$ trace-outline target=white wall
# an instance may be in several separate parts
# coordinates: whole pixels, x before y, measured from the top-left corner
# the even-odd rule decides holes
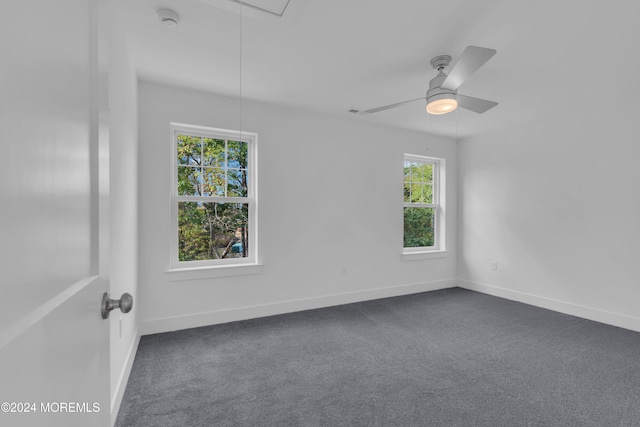
[[[640,331],[640,233],[639,160],[640,110],[634,96],[628,96],[634,103],[618,100],[602,103],[598,112],[593,106],[574,105],[572,110],[542,121],[470,138],[460,143],[459,160],[459,236],[460,244],[458,272],[462,286]],[[489,271],[490,261],[498,261],[498,270]]]
[[[456,142],[450,139],[366,124],[348,118],[327,116],[247,101],[242,101],[242,122],[239,100],[147,82],[139,82],[139,125],[140,147],[139,172],[140,311],[142,333],[155,332],[419,291],[454,285],[456,252]],[[170,228],[171,144],[169,125],[171,121],[230,129],[240,129],[259,133],[259,257],[264,266],[261,274],[195,280],[171,281],[168,273]],[[447,247],[450,252],[447,258],[405,262],[401,261],[402,243],[402,162],[404,152],[447,158]],[[342,274],[342,265],[346,265],[347,275]]]
[[[112,17],[109,44],[109,166],[109,185],[110,189],[109,210],[109,231],[110,292],[112,298],[118,299],[126,291],[134,297],[134,307],[130,313],[124,315],[118,310],[113,311],[110,317],[111,335],[111,396],[112,410],[115,415],[120,403],[137,344],[139,303],[138,292],[138,169],[137,100],[137,78],[129,57],[120,21],[114,6],[111,10]]]

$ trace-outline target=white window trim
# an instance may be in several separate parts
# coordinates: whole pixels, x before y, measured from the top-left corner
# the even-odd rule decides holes
[[[262,270],[262,264],[255,263],[253,264],[238,264],[218,266],[209,266],[171,269],[166,272],[167,280],[170,282],[182,282],[190,280],[197,280],[222,277],[228,277],[245,275],[260,274]]]
[[[239,131],[170,122],[171,134],[171,169],[172,173],[170,197],[171,199],[170,256],[168,273],[172,280],[196,279],[200,278],[232,276],[246,274],[255,274],[261,271],[258,254],[258,214],[257,149],[258,134],[251,132]],[[247,168],[250,172],[247,198],[237,197],[221,197],[179,196],[177,190],[177,175],[178,171],[176,142],[179,132],[201,137],[211,137],[246,142],[248,150],[248,161]],[[249,217],[249,238],[248,257],[217,260],[186,261],[178,262],[178,200],[235,203],[248,203]]]
[[[434,217],[434,246],[422,247],[403,248],[402,257],[402,261],[407,261],[438,258],[443,258],[447,256],[445,232],[446,226],[446,160],[442,158],[431,157],[405,153],[403,158],[403,162],[412,161],[423,163],[429,163],[434,165],[433,178],[434,199],[432,204],[421,204],[404,202],[403,207],[426,207],[435,208]],[[402,178],[404,184],[404,173]]]
[[[449,252],[445,250],[432,250],[430,251],[426,251],[411,253],[406,253],[406,252],[402,254],[402,261],[414,261],[428,259],[442,258],[446,258]]]

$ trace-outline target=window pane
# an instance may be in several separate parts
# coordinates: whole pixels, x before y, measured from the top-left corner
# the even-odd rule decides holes
[[[404,185],[404,202],[411,202],[411,185],[409,182],[405,182]]]
[[[409,172],[410,174],[411,180],[415,181],[418,174],[419,168],[421,164],[416,162],[411,162],[410,164],[410,168]]]
[[[433,164],[417,163],[412,163],[411,168],[411,182],[421,182],[423,183],[432,182],[433,178]]]
[[[247,143],[239,141],[231,141],[231,140],[227,142],[227,167],[237,169],[246,169],[248,165],[247,162],[248,147]]]
[[[409,207],[404,209],[404,248],[421,247],[427,247],[434,246],[434,208],[419,208]]]
[[[416,203],[433,203],[433,189],[432,184],[417,183],[413,183],[409,186],[410,192],[410,200],[407,202]],[[406,195],[406,188],[405,193]]]
[[[179,165],[200,165],[201,161],[200,157],[201,153],[201,138],[187,135],[177,135],[177,157]]]
[[[405,161],[404,164],[404,180],[405,182],[409,182],[411,177],[411,167],[412,163],[407,161]]]
[[[178,202],[178,255],[179,261],[192,261],[248,257],[248,204],[233,204],[189,202]]]
[[[230,169],[227,171],[228,187],[228,197],[247,197],[247,170],[245,169],[237,170],[239,169]]]
[[[208,138],[203,138],[203,155],[204,165],[206,166],[222,168],[225,167],[225,141],[220,139]]]
[[[420,203],[434,203],[433,196],[433,185],[431,184],[425,184],[423,187],[422,198],[423,202]]]
[[[195,195],[197,196],[202,195],[202,179],[201,172],[199,168],[184,166],[178,166],[178,195]]]
[[[205,168],[204,171],[204,196],[225,196],[225,191],[226,181],[225,174],[223,169],[215,168],[217,169],[209,168]]]

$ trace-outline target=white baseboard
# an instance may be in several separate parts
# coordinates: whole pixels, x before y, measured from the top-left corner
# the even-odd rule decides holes
[[[591,320],[635,331],[640,332],[640,318],[633,317],[592,308],[545,297],[530,294],[490,285],[458,278],[458,286],[462,288],[519,302]]]
[[[130,375],[137,351],[140,340],[139,327],[135,332],[135,337],[128,351],[125,365],[121,373],[114,393],[111,400],[111,426],[115,425],[117,417],[122,401],[128,380]]]
[[[457,286],[457,281],[453,279],[388,287],[308,298],[274,303],[197,313],[180,316],[153,319],[141,322],[140,327],[141,335],[159,333],[249,319],[333,306],[357,302],[404,295],[449,288]]]

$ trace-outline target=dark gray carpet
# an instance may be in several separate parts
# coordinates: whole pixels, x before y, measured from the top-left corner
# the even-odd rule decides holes
[[[640,426],[640,333],[630,331],[470,291],[457,288],[142,337],[117,422],[117,427],[208,426],[600,426]]]

